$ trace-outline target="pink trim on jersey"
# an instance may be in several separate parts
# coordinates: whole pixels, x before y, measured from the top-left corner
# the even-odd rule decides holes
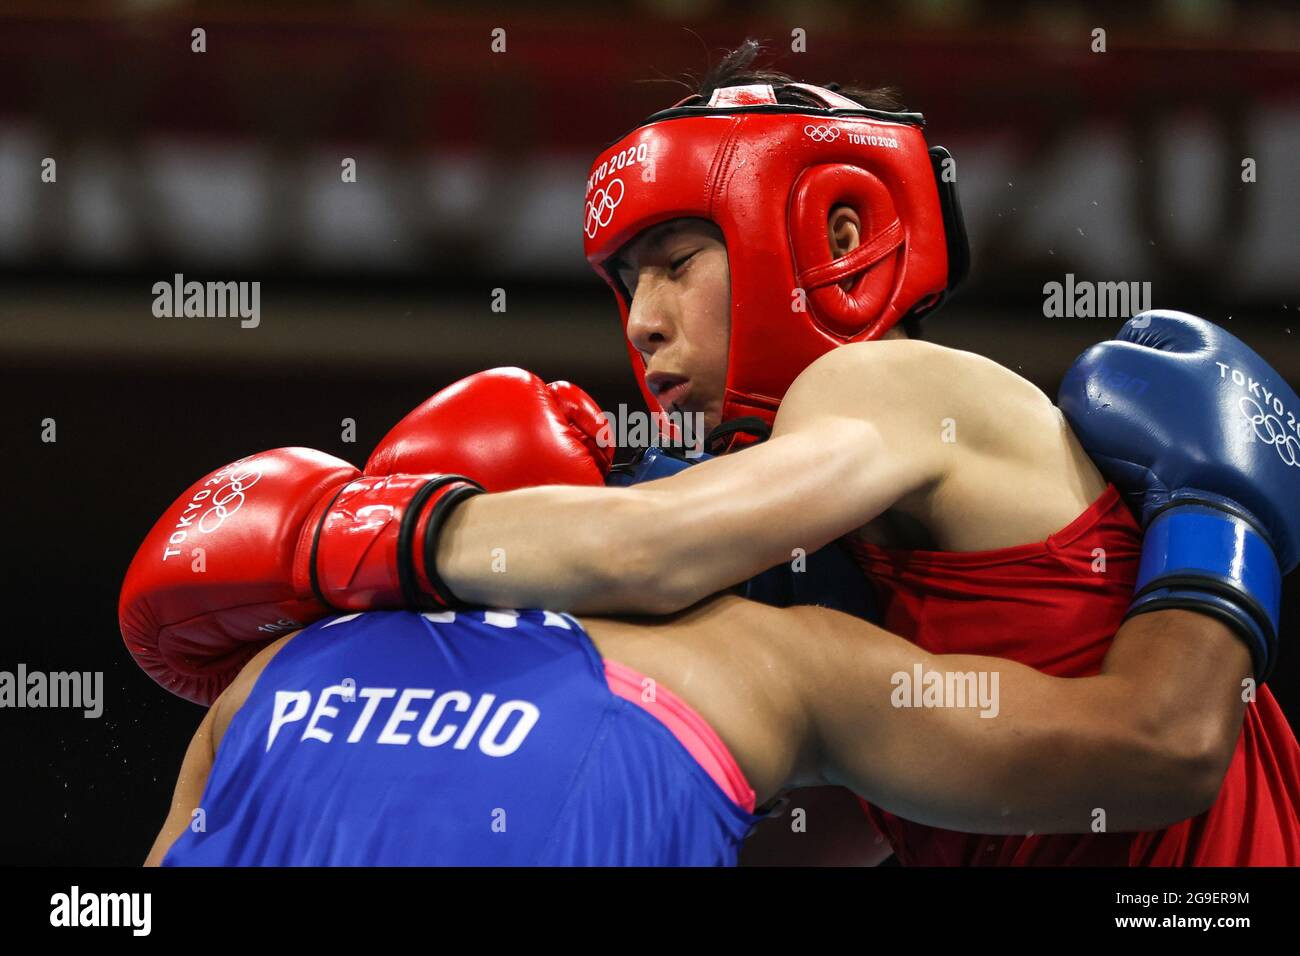
[[[755,806],[755,794],[728,748],[710,725],[688,704],[657,681],[652,681],[654,688],[653,699],[647,701],[643,695],[645,676],[625,665],[606,659],[604,663],[607,682],[612,693],[637,705],[661,722],[679,741],[726,795],[747,813],[752,813]]]

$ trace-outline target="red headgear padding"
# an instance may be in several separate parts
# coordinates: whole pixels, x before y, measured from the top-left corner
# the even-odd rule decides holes
[[[927,150],[920,114],[875,112],[828,89],[795,83],[786,84],[823,104],[819,107],[781,105],[771,85],[719,88],[706,105],[697,96],[656,114],[597,158],[587,183],[585,215],[586,257],[616,292],[626,331],[630,303],[625,289],[606,261],[646,228],[681,216],[711,219],[723,232],[728,252],[732,301],[729,361],[722,420],[756,414],[770,425],[787,388],[804,368],[836,345],[879,338],[904,317],[931,311],[964,274],[968,256],[953,184],[936,175],[934,164],[949,155],[942,149]],[[838,204],[853,207],[862,219],[862,244],[845,256],[832,259],[827,236],[828,215]],[[649,408],[661,408],[646,386],[641,354],[629,343],[629,351]]]

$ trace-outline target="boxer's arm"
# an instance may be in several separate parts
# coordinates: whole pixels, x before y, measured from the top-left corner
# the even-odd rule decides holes
[[[233,717],[243,705],[262,671],[283,646],[299,632],[295,631],[283,636],[258,652],[240,671],[236,678],[220,695],[206,713],[187,749],[177,781],[168,815],[145,861],[144,866],[160,866],[170,848],[192,822],[194,810],[199,807],[209,778],[216,753]]]
[[[193,812],[199,805],[211,770],[215,749],[213,730],[217,712],[217,703],[206,712],[187,749],[173,794],[170,809],[161,829],[144,863],[148,867],[160,866],[169,849],[191,823]]]
[[[818,633],[800,635],[803,682],[824,781],[849,787],[908,819],[944,828],[986,833],[1091,832],[1104,812],[1104,829],[1113,832],[1162,827],[1204,811],[1214,801],[1235,748],[1242,718],[1241,681],[1252,673],[1249,651],[1233,632],[1213,618],[1179,610],[1131,618],[1119,631],[1098,676],[1074,679],[1054,678],[1008,660],[966,655],[929,655],[905,641],[843,615],[807,608],[797,610]],[[917,699],[900,688],[898,674],[914,681],[918,664],[924,673],[973,673],[997,688],[985,706],[897,707]]]
[[[935,415],[924,403],[933,394],[917,353],[878,355],[849,347],[829,354],[805,371],[784,400],[772,439],[761,445],[700,464],[670,478],[629,489],[546,487],[475,497],[454,510],[440,537],[436,563],[442,580],[462,602],[495,606],[562,606],[579,613],[668,613],[792,558],[796,548],[809,553],[878,516],[905,495],[938,480],[954,458],[969,448],[915,440],[918,429],[931,427]]]

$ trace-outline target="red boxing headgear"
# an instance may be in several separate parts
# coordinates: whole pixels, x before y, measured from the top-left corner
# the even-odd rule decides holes
[[[597,157],[586,187],[585,250],[589,262],[616,292],[626,332],[630,300],[618,276],[606,264],[610,257],[648,227],[682,216],[712,220],[723,232],[728,252],[732,305],[724,421],[753,414],[772,424],[777,407],[793,380],[819,356],[844,343],[877,339],[902,319],[931,311],[965,274],[969,255],[952,177],[940,175],[940,165],[949,155],[942,147],[926,148],[921,114],[873,111],[831,90],[804,84],[785,84],[822,104],[818,107],[780,104],[771,84],[717,89],[706,104],[697,95],[653,116]],[[828,213],[839,204],[853,207],[862,219],[862,243],[847,255],[832,259],[827,236]],[[629,351],[649,408],[661,409],[645,383],[645,367],[639,352],[629,343]]]

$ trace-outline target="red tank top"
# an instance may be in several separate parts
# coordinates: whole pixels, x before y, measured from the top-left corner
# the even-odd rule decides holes
[[[1069,526],[1040,543],[992,551],[959,553],[891,550],[847,538],[845,544],[875,585],[885,628],[934,653],[984,654],[1010,658],[1055,676],[1079,677],[1096,674],[1132,598],[1142,533],[1113,485]],[[1242,732],[1217,800],[1207,812],[1156,832],[1011,836],[967,834],[916,824],[869,805],[866,812],[890,841],[903,865],[1300,865],[1300,754],[1294,733],[1267,687],[1260,687],[1256,701],[1246,706]]]

